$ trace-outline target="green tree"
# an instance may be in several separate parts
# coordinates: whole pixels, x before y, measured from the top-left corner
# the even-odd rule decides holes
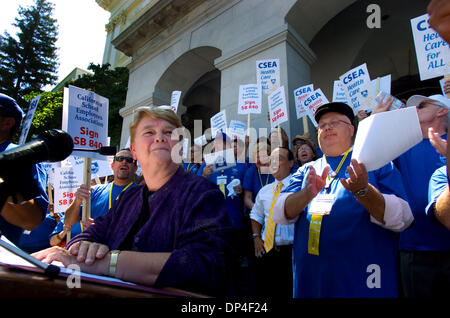
[[[72,85],[89,90],[109,99],[108,133],[109,137],[111,137],[111,146],[118,146],[120,143],[122,124],[123,120],[119,113],[119,110],[124,107],[125,103],[128,84],[129,72],[126,67],[118,67],[114,69],[111,69],[109,64],[103,64],[103,65],[91,63],[87,68],[95,74],[91,75],[86,74],[71,83]]]
[[[62,123],[63,91],[58,91],[56,92],[33,92],[24,96],[24,99],[29,103],[32,99],[38,95],[41,95],[39,102],[34,115],[30,129],[28,133],[27,141],[31,140],[37,135],[47,130],[55,128],[56,129],[61,129]],[[15,137],[18,139],[18,136]]]
[[[0,38],[0,92],[7,94],[17,100],[25,111],[28,106],[22,97],[34,91],[40,91],[46,85],[55,84],[57,78],[56,73],[58,68],[56,43],[58,34],[58,27],[55,20],[52,16],[54,5],[46,0],[35,0],[34,5],[24,8],[19,6],[18,14],[13,25],[18,28],[17,37],[12,36],[6,32]]]

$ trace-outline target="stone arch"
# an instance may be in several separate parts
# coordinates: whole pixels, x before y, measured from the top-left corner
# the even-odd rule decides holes
[[[182,119],[183,123],[191,132],[193,137],[193,123],[194,119],[202,119],[204,129],[209,127],[209,118],[220,110],[220,72],[214,65],[214,60],[221,55],[221,50],[213,47],[204,46],[190,50],[179,57],[170,65],[162,75],[156,84],[153,94],[153,98],[154,104],[170,104],[171,92],[175,90],[183,91],[182,92],[178,109],[178,114]]]

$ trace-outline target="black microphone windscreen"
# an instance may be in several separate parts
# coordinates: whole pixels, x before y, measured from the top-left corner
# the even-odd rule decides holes
[[[48,150],[48,161],[52,162],[56,162],[61,161],[65,159],[72,153],[73,149],[73,141],[71,136],[67,133],[61,130],[56,129],[52,129],[44,132],[39,135],[38,138],[44,140]]]
[[[99,154],[107,156],[112,156],[116,154],[117,152],[117,147],[113,146],[102,146],[104,147],[100,147],[97,151]]]

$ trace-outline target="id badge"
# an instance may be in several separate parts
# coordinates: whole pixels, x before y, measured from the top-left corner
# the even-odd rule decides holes
[[[225,197],[226,194],[225,191],[225,187],[227,183],[227,177],[226,175],[224,176],[217,176],[216,183],[219,187],[219,188]]]
[[[308,212],[311,214],[322,215],[326,215],[330,214],[330,212],[335,201],[335,196],[332,194],[319,194],[311,201],[310,206]]]
[[[216,184],[220,186],[221,185],[226,185],[227,183],[227,177],[226,175],[224,176],[217,176],[216,183]]]

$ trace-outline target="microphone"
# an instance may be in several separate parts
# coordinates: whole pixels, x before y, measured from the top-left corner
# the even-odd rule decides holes
[[[114,155],[117,153],[117,147],[115,146],[103,146],[97,149],[90,149],[74,148],[73,151],[74,151],[95,152],[100,154],[101,155],[109,156]]]
[[[71,135],[61,130],[54,129],[43,132],[37,139],[9,150],[0,154],[0,174],[1,176],[18,174],[21,171],[37,163],[45,161],[56,162],[64,160],[72,153],[73,147],[73,141]]]

